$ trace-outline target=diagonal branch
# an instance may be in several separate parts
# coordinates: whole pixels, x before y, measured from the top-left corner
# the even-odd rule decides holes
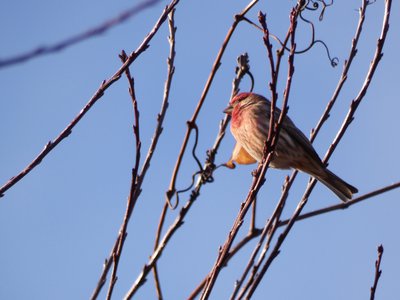
[[[71,37],[59,42],[52,45],[45,46],[41,46],[37,48],[16,56],[4,59],[0,59],[0,68],[22,63],[27,61],[41,56],[50,54],[58,52],[74,45],[105,33],[113,27],[117,25],[121,24],[139,13],[144,10],[157,4],[161,0],[148,0],[141,3],[137,4],[133,7],[123,12],[118,16],[111,19],[95,27],[89,29],[84,32],[75,35]]]
[[[316,216],[331,212],[333,211],[346,209],[365,200],[375,197],[379,195],[395,189],[400,188],[400,182],[398,182],[384,187],[365,194],[353,199],[346,202],[341,202],[341,203],[329,206],[302,214],[295,220],[298,221],[310,218]],[[283,226],[289,223],[289,219],[286,219],[279,222],[278,226]]]
[[[103,81],[99,88],[85,106],[71,122],[53,141],[49,141],[44,148],[28,166],[17,175],[9,179],[0,189],[0,197],[4,196],[4,193],[32,171],[35,167],[39,165],[42,161],[57,145],[71,134],[73,129],[97,101],[101,99],[107,89],[117,81],[118,81],[127,68],[149,47],[149,44],[152,39],[166,19],[169,13],[179,2],[179,0],[172,0],[170,4],[165,8],[155,25],[136,50],[131,53],[127,58],[126,62],[115,72],[113,76],[108,79]]]
[[[330,113],[348,77],[348,72],[356,55],[358,51],[357,47],[358,43],[362,30],[365,17],[366,10],[368,6],[368,0],[363,0],[362,5],[359,10],[359,19],[355,35],[352,40],[352,44],[348,58],[344,63],[343,70],[339,81],[330,101],[328,103],[325,110],[317,124],[315,128],[311,132],[310,142],[313,142],[325,122],[330,117]]]

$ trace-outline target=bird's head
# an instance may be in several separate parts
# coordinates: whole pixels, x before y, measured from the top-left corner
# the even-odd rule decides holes
[[[238,94],[232,98],[229,104],[225,109],[223,112],[229,115],[232,115],[233,110],[236,108],[240,108],[249,104],[253,101],[253,99],[252,95],[254,95],[253,93],[245,92],[243,93]]]

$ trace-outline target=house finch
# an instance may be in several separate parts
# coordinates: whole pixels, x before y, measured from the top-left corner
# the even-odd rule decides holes
[[[250,164],[262,160],[264,146],[269,130],[270,114],[271,104],[267,99],[260,95],[253,93],[242,93],[237,95],[231,100],[229,106],[223,111],[232,116],[231,125],[231,131],[237,142],[230,160],[226,165],[231,168],[235,167],[234,162],[241,164]],[[346,201],[352,198],[353,193],[358,193],[357,189],[344,181],[327,169],[324,165],[308,139],[295,125],[290,118],[286,116],[281,127],[278,141],[270,165],[272,168],[287,169],[293,168],[309,174],[321,182],[334,192],[342,201]],[[275,110],[275,120],[278,120],[281,111],[277,108]]]

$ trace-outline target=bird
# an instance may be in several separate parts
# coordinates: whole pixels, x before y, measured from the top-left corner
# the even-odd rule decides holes
[[[230,130],[236,141],[236,143],[231,158],[225,165],[230,168],[235,168],[234,162],[241,164],[250,164],[262,161],[265,142],[268,135],[271,111],[271,102],[263,96],[252,92],[245,92],[238,94],[232,98],[224,112],[231,116],[231,121]],[[278,141],[276,145],[270,165],[272,168],[281,169],[295,169],[307,173],[325,185],[339,197],[344,202],[350,200],[354,194],[358,192],[357,188],[349,184],[330,171],[323,163],[309,140],[287,115],[281,125]],[[274,119],[278,120],[281,110],[277,107],[274,112]]]

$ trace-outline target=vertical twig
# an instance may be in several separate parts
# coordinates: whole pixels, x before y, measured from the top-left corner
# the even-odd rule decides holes
[[[377,249],[378,253],[378,257],[375,263],[375,273],[373,286],[370,289],[370,300],[374,300],[377,286],[379,279],[382,273],[382,270],[380,270],[380,266],[382,257],[384,250],[383,246],[381,245],[379,245]]]
[[[164,92],[164,96],[163,107],[162,111],[167,108],[170,89],[172,79],[175,69],[174,63],[176,54],[175,49],[175,45],[176,41],[175,39],[175,35],[177,28],[175,27],[174,16],[175,10],[172,10],[168,17],[168,21],[169,33],[168,41],[170,46],[169,56],[167,60],[167,78],[165,83]],[[155,283],[157,295],[159,300],[163,299],[160,281],[157,266],[155,263],[154,266],[153,271]],[[157,232],[154,249],[156,249],[158,245],[160,235],[167,210],[167,205],[164,205],[163,211],[159,225],[159,229]],[[161,113],[162,117],[165,114]]]
[[[267,221],[261,232],[259,240],[251,255],[249,260],[242,274],[240,279],[236,282],[234,290],[230,298],[231,300],[235,299],[249,272],[252,271],[252,275],[248,281],[248,283],[241,291],[238,297],[240,299],[242,295],[246,292],[253,280],[252,278],[256,273],[260,265],[255,266],[255,258],[259,251],[267,235],[268,235],[268,240],[264,247],[263,252],[264,256],[267,251],[269,247],[271,241],[274,235],[279,222],[280,217],[286,202],[287,197],[288,193],[287,195],[281,197],[276,206],[271,216]]]
[[[132,177],[131,182],[130,193],[128,198],[126,210],[122,225],[120,229],[119,234],[117,240],[118,245],[115,251],[112,256],[113,263],[113,267],[111,275],[109,287],[106,298],[108,300],[110,300],[112,295],[115,284],[117,280],[117,272],[120,258],[124,244],[127,233],[127,226],[133,210],[136,200],[135,195],[141,193],[137,189],[138,187],[137,182],[138,170],[140,162],[141,150],[141,146],[139,120],[139,112],[135,93],[134,84],[134,80],[130,73],[129,67],[125,72],[129,85],[129,93],[132,101],[134,116],[134,121],[133,130],[135,138],[136,150],[136,154],[134,167],[132,169]],[[124,50],[120,56],[122,63],[125,63],[127,56]]]

